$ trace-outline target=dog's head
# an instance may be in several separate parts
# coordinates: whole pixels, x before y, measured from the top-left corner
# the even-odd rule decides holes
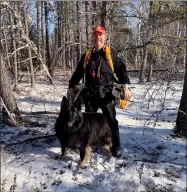
[[[63,122],[65,123],[65,127],[69,128],[78,126],[79,122],[80,124],[82,120],[81,105],[81,99],[78,98],[75,102],[70,101],[64,96],[61,103],[61,108],[60,115],[62,119],[63,117]]]

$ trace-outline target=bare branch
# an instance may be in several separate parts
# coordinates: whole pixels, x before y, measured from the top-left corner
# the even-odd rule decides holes
[[[2,105],[3,103],[4,108],[6,111],[8,115],[12,120],[14,125],[17,126],[19,124],[17,122],[9,111],[4,102],[2,98],[3,97],[0,97],[1,99]]]
[[[33,51],[39,60],[42,65],[48,76],[54,85],[53,80],[47,68],[47,67],[44,62],[40,53],[38,53],[37,48],[33,41],[31,41],[27,35],[25,33],[23,29],[24,29],[23,25],[22,24],[22,19],[20,15],[13,9],[9,3],[5,3],[7,4],[3,4],[13,13],[14,17],[18,20],[18,23],[21,34],[22,39],[25,40],[28,45]]]

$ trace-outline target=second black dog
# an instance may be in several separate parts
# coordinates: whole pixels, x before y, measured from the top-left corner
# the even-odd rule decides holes
[[[99,113],[81,113],[81,102],[78,98],[75,103],[69,102],[65,95],[62,100],[60,113],[57,119],[55,126],[56,135],[60,141],[61,145],[61,149],[62,155],[64,155],[66,148],[71,148],[78,149],[80,153],[81,164],[80,167],[85,168],[91,152],[92,148],[100,144],[104,144],[107,153],[110,157],[112,155],[111,151],[112,143],[112,135],[110,127],[107,118],[103,114]]]

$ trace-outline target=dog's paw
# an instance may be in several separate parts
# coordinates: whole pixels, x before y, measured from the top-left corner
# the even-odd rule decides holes
[[[112,156],[112,152],[110,151],[109,153],[107,150],[107,154],[108,158],[111,158]]]
[[[84,164],[81,164],[80,167],[82,169],[86,169],[88,167]]]
[[[63,160],[62,154],[58,154],[54,156],[54,159],[57,160]]]
[[[65,159],[65,155],[63,154],[61,154],[60,157],[61,160],[64,160]]]

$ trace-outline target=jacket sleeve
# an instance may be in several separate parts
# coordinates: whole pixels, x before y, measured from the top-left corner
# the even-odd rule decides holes
[[[112,50],[112,57],[114,65],[114,72],[115,72],[120,84],[130,84],[130,80],[127,74],[127,71],[126,66],[122,59],[119,56],[118,57],[116,53],[112,48],[111,52]]]
[[[76,68],[74,72],[69,81],[69,88],[74,88],[84,76],[84,63],[85,55],[86,54],[82,55],[81,59]]]

